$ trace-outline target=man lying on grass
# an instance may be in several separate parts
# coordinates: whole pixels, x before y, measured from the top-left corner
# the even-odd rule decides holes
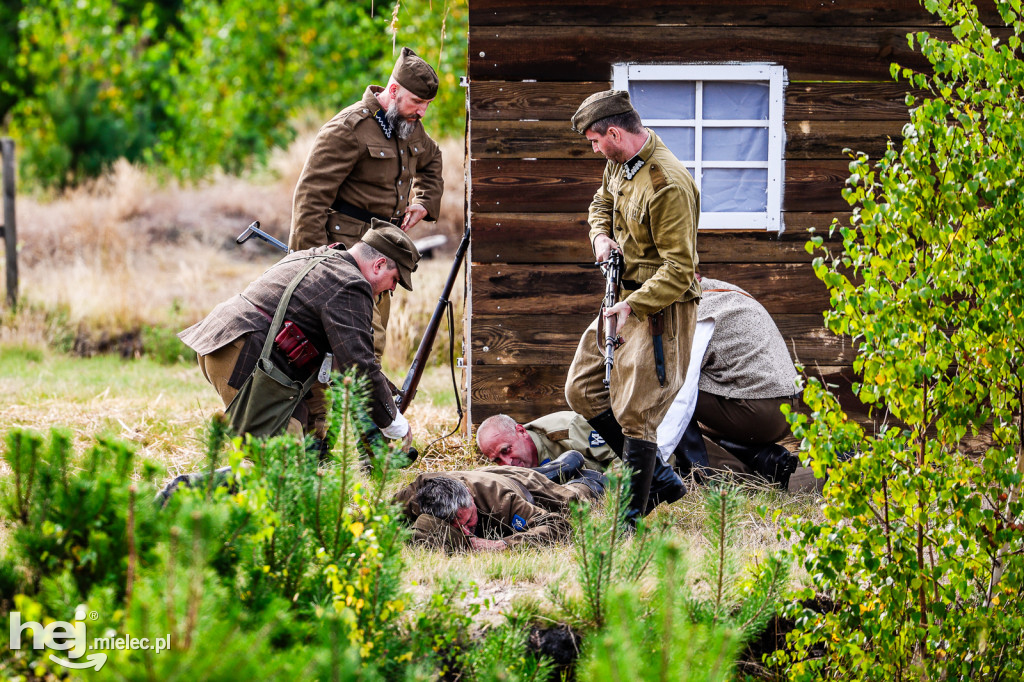
[[[498,550],[525,544],[534,545],[552,544],[567,539],[570,530],[566,517],[570,504],[600,500],[604,490],[604,477],[593,471],[560,485],[536,470],[520,467],[487,467],[471,471],[434,472],[421,474],[408,486],[398,492],[395,498],[412,524],[413,541],[453,551]]]

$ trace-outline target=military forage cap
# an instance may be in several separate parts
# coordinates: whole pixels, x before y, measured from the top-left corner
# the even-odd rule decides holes
[[[573,130],[581,134],[585,134],[588,128],[596,122],[604,118],[630,112],[633,108],[627,91],[620,90],[609,90],[596,93],[590,96],[583,101],[571,119]]]
[[[362,241],[387,257],[395,261],[399,272],[399,283],[408,290],[412,291],[411,273],[416,270],[420,254],[410,237],[400,229],[385,221],[373,218],[371,222],[371,229],[362,237]]]
[[[421,99],[432,99],[436,96],[438,88],[438,77],[434,69],[411,49],[407,47],[403,47],[393,69],[392,76],[400,85]]]

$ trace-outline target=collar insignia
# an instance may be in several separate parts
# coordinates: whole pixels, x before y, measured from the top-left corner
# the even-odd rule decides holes
[[[386,138],[390,140],[393,134],[393,127],[388,122],[385,115],[385,111],[382,109],[378,109],[374,116],[375,119],[381,128]]]
[[[645,161],[637,154],[626,162],[624,165],[624,173],[627,180],[632,180],[638,171],[645,165]]]

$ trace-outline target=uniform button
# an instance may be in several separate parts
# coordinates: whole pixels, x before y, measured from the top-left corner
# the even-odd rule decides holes
[[[340,230],[340,226],[336,225],[335,224],[334,229],[335,231],[339,231]]]
[[[399,180],[398,184],[401,185],[403,184],[403,181]]]
[[[418,152],[418,147],[414,147],[414,152]]]
[[[386,155],[385,154],[382,150],[380,153],[381,158],[382,157]]]
[[[363,114],[368,113],[368,110],[364,108],[362,111]]]
[[[404,196],[402,195],[400,195],[400,200],[404,200]]]
[[[407,169],[406,168],[405,166],[402,166],[402,169],[403,171]]]
[[[404,156],[404,150],[400,150],[400,154],[403,154]]]

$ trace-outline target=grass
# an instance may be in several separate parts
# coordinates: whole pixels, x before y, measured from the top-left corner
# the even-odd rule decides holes
[[[197,187],[162,185],[131,165],[119,163],[108,177],[51,201],[18,197],[21,297],[18,308],[0,315],[0,405],[6,427],[26,427],[43,432],[56,425],[71,428],[79,453],[96,434],[113,435],[136,443],[140,457],[162,464],[169,477],[203,468],[203,428],[209,416],[223,407],[191,358],[178,359],[173,333],[202,318],[216,304],[239,291],[279,257],[268,246],[255,242],[238,249],[232,240],[254,218],[279,239],[287,235],[293,189],[313,135],[309,133],[275,159],[269,172],[250,179],[221,177]],[[547,548],[526,548],[506,553],[451,556],[419,548],[406,548],[407,579],[421,595],[441,584],[457,583],[469,590],[466,598],[486,605],[482,618],[489,623],[519,609],[552,616],[551,592],[578,593],[570,544]],[[440,224],[416,228],[413,238],[441,232],[449,236],[449,255],[421,262],[413,292],[399,291],[393,305],[384,372],[399,386],[450,270],[450,254],[462,233],[462,142],[443,144],[447,184]],[[455,403],[447,361],[449,348],[447,327],[443,324],[417,397],[407,413],[422,457],[393,484],[393,491],[422,471],[474,468],[486,464],[462,432],[435,442],[456,427]],[[820,516],[815,498],[786,496],[771,489],[747,485],[742,549],[753,563],[778,546],[774,513]],[[687,547],[689,562],[699,562],[703,549],[699,530],[704,514],[702,489],[697,488],[674,506],[659,508],[652,516]],[[460,348],[463,283],[460,277],[454,289],[456,349]],[[86,357],[105,346],[121,353]],[[810,578],[796,569],[795,582],[807,583]],[[0,477],[10,473],[0,462]],[[606,514],[599,505],[591,513]]]

